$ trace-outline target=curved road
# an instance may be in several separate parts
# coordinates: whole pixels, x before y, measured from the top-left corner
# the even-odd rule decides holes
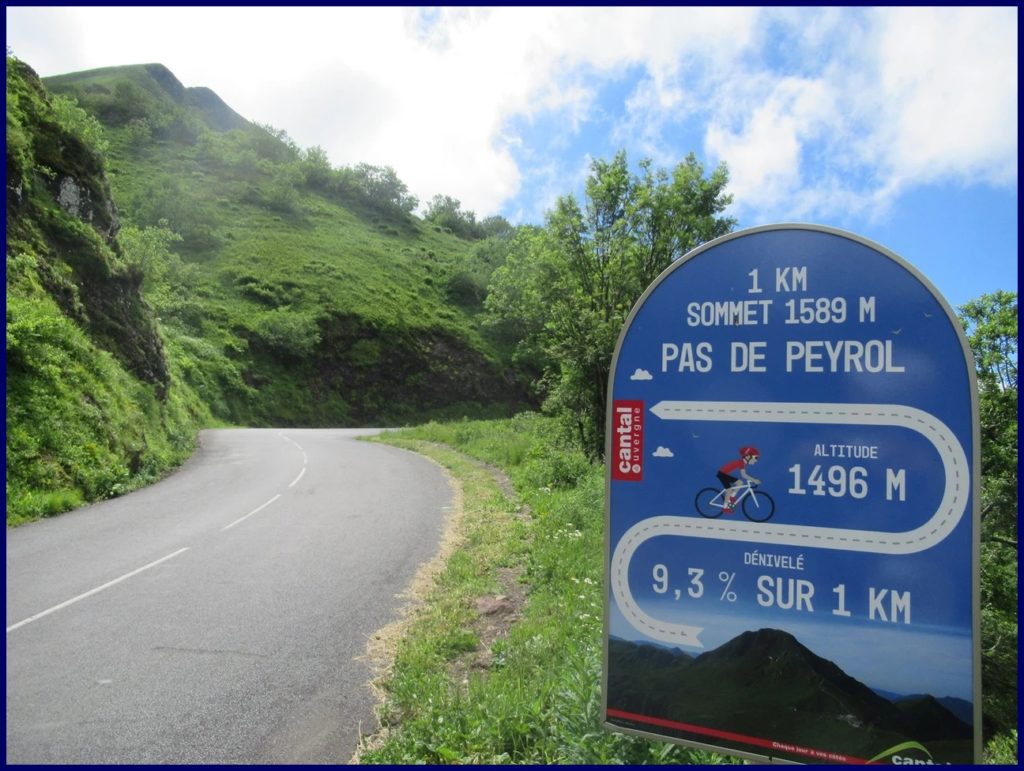
[[[355,430],[205,430],[196,454],[174,475],[144,490],[59,517],[6,531],[7,763],[346,763],[361,734],[375,730],[368,667],[360,660],[368,635],[394,618],[398,594],[436,550],[451,494],[442,472],[428,461],[393,448],[354,441]]]

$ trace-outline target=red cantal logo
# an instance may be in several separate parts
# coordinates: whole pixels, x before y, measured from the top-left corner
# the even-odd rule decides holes
[[[612,441],[612,479],[620,481],[641,481],[643,476],[643,429],[644,401],[626,400],[617,400],[613,402]]]

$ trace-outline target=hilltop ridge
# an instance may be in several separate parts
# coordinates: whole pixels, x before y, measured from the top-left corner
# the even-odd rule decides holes
[[[194,110],[208,129],[221,132],[250,127],[254,125],[231,108],[212,90],[206,87],[185,87],[169,68],[159,62],[92,69],[44,78],[43,82],[50,91],[74,96],[84,108],[95,114],[100,120],[113,126],[122,126],[134,119],[150,119],[156,114],[174,113],[176,108]]]

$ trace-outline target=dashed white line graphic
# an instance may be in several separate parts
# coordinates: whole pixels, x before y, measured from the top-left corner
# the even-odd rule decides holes
[[[640,521],[627,530],[617,544],[610,563],[612,592],[625,616],[637,629],[660,641],[703,647],[697,636],[701,628],[661,621],[649,615],[638,606],[628,585],[628,568],[630,560],[641,544],[653,537],[668,535],[888,554],[909,554],[925,550],[941,542],[956,528],[966,510],[970,489],[970,472],[965,452],[953,432],[941,420],[926,412],[906,405],[822,403],[662,401],[650,408],[652,413],[663,420],[720,421],[893,426],[912,430],[924,436],[936,449],[942,462],[945,476],[942,497],[933,515],[920,526],[906,532],[885,532],[767,523],[761,524],[700,519],[695,517],[653,516]]]

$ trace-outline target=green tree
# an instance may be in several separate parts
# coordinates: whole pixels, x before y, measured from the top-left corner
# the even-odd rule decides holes
[[[513,225],[503,217],[499,215],[492,215],[481,220],[480,227],[485,238],[493,237],[504,238],[508,238],[512,236],[515,229]]]
[[[277,163],[291,163],[301,158],[302,151],[285,130],[276,128],[269,124],[261,124],[257,127],[245,132],[252,148],[259,157]]]
[[[160,123],[156,116],[157,110],[150,95],[141,88],[133,83],[126,81],[121,81],[115,86],[112,98],[104,94],[98,94],[92,100],[99,119],[110,125],[117,126],[122,126],[134,119],[146,118],[152,114],[151,122]]]
[[[135,118],[128,122],[126,126],[124,135],[130,146],[134,148],[139,148],[148,143],[152,137],[152,128],[149,120],[145,118]]]
[[[105,136],[103,128],[99,121],[80,107],[78,101],[72,97],[59,94],[53,94],[50,101],[58,121],[65,130],[82,138],[95,153],[103,154],[109,150],[109,143]]]
[[[427,206],[424,219],[441,227],[448,228],[453,234],[466,238],[475,239],[484,237],[483,230],[477,222],[474,211],[463,210],[460,201],[447,195],[437,194]]]
[[[978,381],[983,483],[982,500],[982,518],[987,539],[1005,542],[1007,546],[1017,547],[1017,384],[1018,376],[1017,353],[1017,296],[1016,292],[998,291],[961,306],[960,313],[975,359]]]
[[[985,726],[987,735],[1004,734],[1017,726],[1017,555],[1018,379],[1018,306],[1016,292],[998,291],[968,303],[960,308],[960,316],[975,358],[978,387],[981,446],[981,600],[982,666]]]
[[[319,322],[315,315],[299,313],[287,308],[276,308],[259,314],[255,320],[255,334],[262,343],[280,356],[286,357],[290,360],[301,360],[309,356],[320,340]]]
[[[419,200],[408,192],[408,188],[397,175],[394,169],[389,166],[382,167],[360,162],[353,170],[355,185],[367,202],[376,208],[394,213],[409,214],[418,206]]]
[[[208,253],[219,246],[220,241],[215,232],[217,221],[216,211],[211,205],[211,196],[209,188],[192,180],[164,173],[155,173],[148,176],[137,193],[124,199],[124,209],[131,215],[129,219],[142,226],[161,226],[168,227],[181,236],[181,242],[174,248],[184,254]]]
[[[326,190],[331,181],[333,171],[326,152],[321,146],[314,146],[307,149],[303,154],[301,167],[307,185],[315,189]]]
[[[168,221],[163,219],[154,227],[139,227],[128,224],[120,230],[118,236],[125,262],[143,275],[143,290],[149,296],[165,284],[169,273],[175,270],[181,263],[180,257],[173,253],[172,244],[181,243],[182,237],[169,228]]]
[[[454,263],[446,285],[448,299],[454,303],[475,312],[483,309],[491,279],[496,269],[504,264],[512,247],[515,229],[501,217],[486,220],[492,223],[493,234],[476,242],[472,251],[457,259]],[[495,227],[492,222],[497,219],[506,224],[507,228]]]
[[[572,195],[560,197],[541,230],[520,229],[505,265],[495,272],[486,305],[497,320],[514,324],[521,332],[518,359],[541,368],[540,391],[546,398],[546,408],[567,418],[590,457],[603,454],[606,396],[611,357],[618,334],[631,308],[649,284],[674,260],[704,242],[730,232],[736,220],[720,215],[732,199],[724,191],[729,178],[724,163],[708,175],[692,153],[672,170],[654,170],[649,159],[640,162],[638,175],[630,171],[625,152],[620,152],[610,161],[594,160],[585,189],[586,200],[582,208]]]

